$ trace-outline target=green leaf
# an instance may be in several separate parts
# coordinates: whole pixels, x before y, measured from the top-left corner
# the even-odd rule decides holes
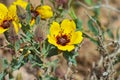
[[[40,16],[37,16],[35,22],[35,24],[39,24],[40,22]]]
[[[94,26],[94,22],[91,20],[89,20],[88,23],[88,27],[91,32],[92,30],[92,32],[96,37],[98,35],[98,31],[95,25]]]
[[[85,33],[83,33],[83,37],[85,37],[89,39],[97,45],[98,45],[98,41],[93,38]]]
[[[5,80],[3,79],[6,74],[7,73],[2,72],[1,74],[0,72],[0,80]]]
[[[41,4],[44,5],[44,0],[41,0]]]
[[[87,3],[88,5],[92,5],[93,1],[91,0],[84,0],[86,4]]]
[[[95,8],[94,11],[94,17],[97,17],[98,18],[100,14],[100,8]],[[99,4],[98,3],[98,5],[99,5]]]
[[[8,67],[8,62],[6,58],[3,58],[2,61],[2,65],[4,69]]]
[[[18,58],[20,59],[15,59],[14,57],[11,63],[11,66],[13,70],[16,70],[20,68],[20,67],[24,65],[24,59],[23,61],[24,57],[23,55]]]
[[[75,19],[76,21],[77,17],[72,7],[69,12],[69,14],[74,21]]]
[[[120,28],[118,28],[116,32],[116,39],[119,40],[120,38]]]
[[[15,43],[15,49],[17,52],[20,48],[20,42],[18,41],[16,42]]]
[[[27,15],[26,20],[27,24],[29,24],[32,18],[31,13],[31,3],[28,3],[27,7],[26,8],[28,14]]]
[[[26,25],[22,24],[22,28],[21,26],[22,31],[26,34],[30,29],[30,25]]]
[[[68,0],[68,8],[72,7],[71,6],[72,0]]]
[[[114,35],[112,31],[110,30],[112,29],[107,29],[107,31],[106,31],[109,37],[113,39],[114,39]]]
[[[60,80],[58,78],[54,76],[54,77],[50,75],[46,75],[45,77],[41,79],[40,77],[40,80]]]
[[[83,29],[82,25],[82,21],[81,20],[77,18],[76,20],[75,18],[75,21],[77,29],[78,30],[82,31]]]
[[[31,3],[28,3],[26,9],[27,12],[31,12]]]
[[[69,52],[65,51],[63,54],[63,55],[68,62],[70,62],[76,66],[77,64],[76,60],[76,56],[78,56],[78,53],[76,52]]]
[[[48,53],[47,57],[52,57],[50,56],[58,55],[58,49],[55,47],[54,47],[50,49]]]
[[[55,47],[50,44],[49,43],[47,39],[46,39],[43,44],[42,51],[42,52],[45,58],[48,54],[50,49],[54,48]]]
[[[7,31],[4,32],[5,39],[9,42],[10,42],[9,36],[9,32]]]

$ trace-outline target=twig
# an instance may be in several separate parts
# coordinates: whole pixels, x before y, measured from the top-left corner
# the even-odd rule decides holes
[[[82,6],[87,9],[92,10],[96,8],[106,8],[120,13],[120,10],[115,8],[112,6],[105,4],[101,4],[94,6],[90,6],[90,7],[79,1],[78,3]]]
[[[95,67],[93,67],[93,72],[92,70],[93,76],[92,74],[91,78],[96,75],[98,74],[98,79],[101,78],[103,80],[110,80],[114,77],[111,78],[110,74],[111,76],[114,72],[113,63],[114,61],[113,60],[115,59],[111,59],[110,55],[106,47],[103,47],[106,45],[102,42],[104,42],[103,39],[102,35],[102,31],[101,31],[100,27],[95,19],[88,15],[88,14],[86,11],[87,16],[94,22],[98,30],[98,37],[97,35],[99,43],[99,50],[100,48],[99,52],[101,53],[101,58],[103,58],[102,63],[101,65],[100,66],[98,62],[98,65]],[[94,71],[99,71],[101,66],[102,64],[103,69],[104,67],[104,72],[101,72],[99,73],[103,75],[100,75],[96,72]],[[104,73],[107,73],[105,76]],[[116,57],[116,55],[113,56]],[[99,68],[96,68],[97,67]]]
[[[71,69],[72,63],[70,62],[69,61],[67,71],[65,75],[65,80],[69,80],[68,77],[68,75]]]

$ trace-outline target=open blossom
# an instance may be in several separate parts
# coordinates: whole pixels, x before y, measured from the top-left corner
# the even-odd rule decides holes
[[[74,43],[75,44],[81,43],[82,39],[83,41],[82,32],[78,31],[76,31],[76,26],[74,21],[68,19],[64,19],[61,24],[57,23],[58,22],[53,22],[51,25],[50,30],[50,34],[48,36],[48,42],[54,45],[60,50],[67,51],[65,50],[69,51],[73,50],[75,47]]]
[[[31,23],[32,26],[35,22],[36,17],[39,16],[40,16],[41,19],[47,19],[52,17],[53,16],[53,12],[50,6],[46,5],[36,7],[36,8],[35,10],[31,4],[31,14],[32,18]]]
[[[50,6],[46,5],[40,6],[36,6],[38,7],[34,8],[31,3],[31,9],[30,10],[32,18],[30,22],[30,25],[33,25],[35,22],[36,17],[39,16],[40,16],[41,19],[47,19],[52,17],[53,16],[53,12]],[[26,2],[23,0],[17,0],[17,1],[13,3],[16,5],[18,5],[25,9],[26,9],[26,8],[28,4],[28,2]]]
[[[36,10],[40,15],[41,18],[44,19],[51,18],[53,16],[53,12],[50,6],[46,5],[42,5],[44,6],[37,7]]]
[[[5,31],[9,29],[9,27],[13,27],[14,25],[15,32],[17,33],[19,29],[20,25],[18,21],[18,18],[16,14],[16,6],[12,5],[8,8],[4,5],[5,4],[0,3],[0,34],[4,33]],[[12,24],[13,26],[11,26]]]

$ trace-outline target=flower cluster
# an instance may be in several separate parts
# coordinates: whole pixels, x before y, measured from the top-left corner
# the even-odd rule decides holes
[[[58,59],[50,60],[49,62],[48,58],[49,59],[53,56],[58,56],[58,54],[62,54],[65,59],[71,64],[69,65],[76,65],[76,59],[75,59],[78,54],[79,45],[83,40],[83,36],[81,23],[79,19],[76,16],[74,12],[68,10],[67,11],[68,7],[69,0],[40,0],[41,3],[39,5],[35,6],[28,0],[29,1],[21,0],[15,0],[15,1],[8,6],[8,7],[2,3],[0,3],[0,34],[4,35],[4,36],[6,40],[5,47],[4,45],[0,45],[0,49],[3,49],[3,53],[9,54],[11,58],[10,62],[6,59],[2,59],[2,63],[0,63],[0,65],[3,64],[2,72],[0,74],[0,80],[4,80],[7,74],[8,76],[7,80],[8,79],[14,79],[13,72],[14,71],[19,69],[23,66],[28,63],[31,63],[27,65],[29,65],[33,68],[35,68],[39,71],[35,72],[36,76],[35,76],[37,80],[49,80],[53,79],[55,80],[57,79],[56,75],[53,75],[56,73],[55,68],[57,68]],[[22,75],[17,74],[15,77],[16,80],[20,80],[22,79]],[[51,7],[48,5],[46,5],[45,1],[49,2],[48,1],[52,3]]]
[[[35,22],[36,17],[39,16],[42,18],[40,19],[47,19],[52,17],[53,15],[53,13],[51,7],[47,5],[39,6],[38,5],[35,9],[31,3],[30,8],[31,6],[30,10],[32,18],[30,22],[30,25],[33,25]],[[26,2],[22,0],[17,0],[17,1],[13,3],[16,5],[18,5],[25,9],[26,9],[26,8],[29,3]]]
[[[59,49],[65,51],[70,51],[74,49],[75,47],[74,43],[75,44],[81,43],[82,39],[83,41],[82,32],[78,31],[76,31],[76,25],[74,21],[73,20],[65,19],[61,22],[61,24],[59,24],[59,23],[54,21],[51,25],[50,28],[50,34],[48,34],[48,42],[54,45]],[[22,0],[18,0],[14,2],[13,3],[11,6],[7,8],[4,4],[0,3],[0,12],[1,10],[0,15],[0,33],[4,33],[5,31],[9,29],[9,27],[13,27],[13,25],[16,32],[17,34],[21,25],[19,21],[19,19],[17,15],[17,7],[16,7],[17,5],[21,7],[25,10],[26,10],[27,6],[29,3]],[[53,16],[53,12],[50,6],[46,5],[38,6],[35,8],[34,8],[31,3],[30,6],[30,11],[31,15],[32,19],[31,17],[30,25],[34,25],[35,21],[37,16],[40,16],[41,19],[47,19],[52,17]]]
[[[19,20],[17,14],[17,10],[16,5],[18,5],[22,7],[23,9],[27,9],[26,8],[28,4],[29,3],[22,0],[18,0],[14,2],[12,2],[14,3],[7,8],[4,4],[0,3],[0,34],[3,33],[9,29],[9,27],[12,27],[12,23],[16,32],[17,34],[19,30],[20,26],[21,28],[21,23],[20,25]],[[33,25],[35,22],[36,17],[39,15],[42,19],[46,19],[52,17],[53,15],[53,13],[51,7],[47,5],[39,6],[38,6],[35,10],[31,4],[31,11],[30,9],[32,18],[30,24],[31,25]]]

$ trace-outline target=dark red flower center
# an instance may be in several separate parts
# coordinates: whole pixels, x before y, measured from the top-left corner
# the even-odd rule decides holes
[[[31,10],[31,14],[32,18],[36,19],[35,18],[40,14],[36,11],[34,10]]]
[[[12,20],[4,20],[2,26],[1,24],[2,28],[6,29],[9,28],[12,22]]]
[[[57,44],[59,44],[63,46],[65,46],[68,42],[69,44],[70,40],[67,35],[60,35],[62,36],[58,36],[56,37],[57,41]]]

